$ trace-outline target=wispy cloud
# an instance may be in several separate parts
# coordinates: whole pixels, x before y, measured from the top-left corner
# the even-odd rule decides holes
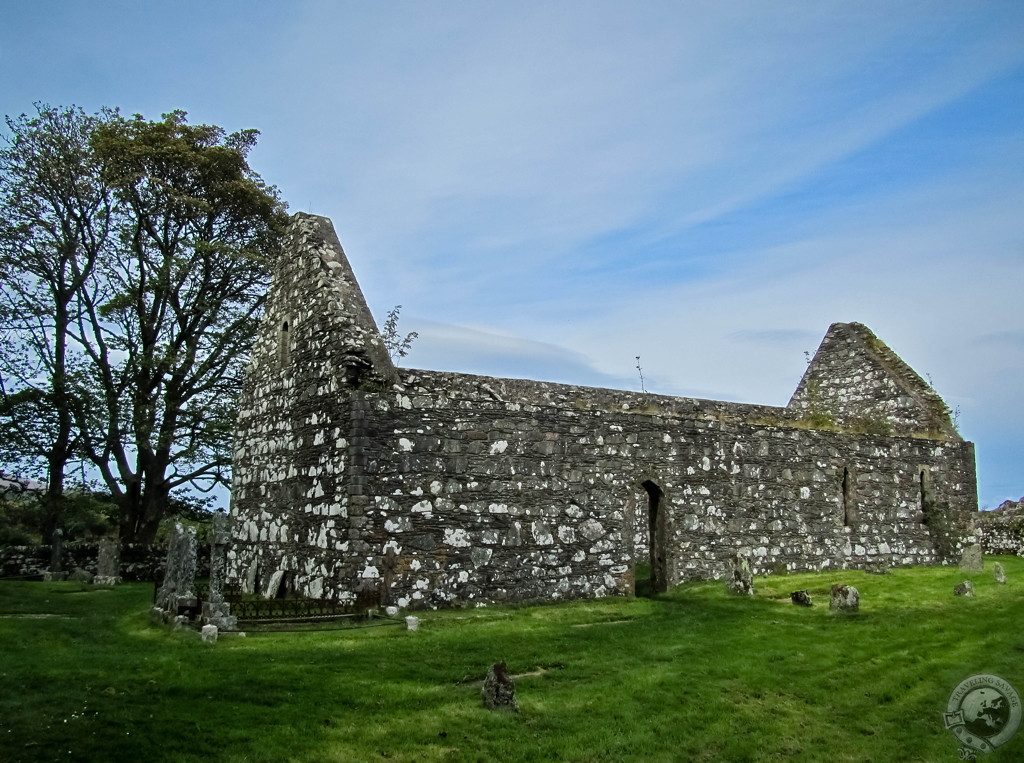
[[[635,378],[602,373],[585,354],[554,344],[506,335],[485,330],[427,320],[417,320],[415,325],[419,335],[409,355],[403,361],[401,365],[514,378],[533,378],[541,380],[601,387],[622,388],[634,386]]]
[[[915,0],[900,3],[485,3],[461,4],[217,3],[199,26],[180,10],[115,4],[17,3],[0,30],[4,112],[23,112],[35,99],[117,105],[149,114],[184,106],[198,119],[264,131],[253,162],[293,205],[333,217],[371,306],[378,315],[401,302],[408,329],[421,333],[411,364],[635,389],[635,356],[640,353],[650,388],[669,393],[784,404],[829,322],[863,320],[962,410],[962,428],[977,440],[982,488],[1013,482],[1013,461],[1024,448],[1019,284],[1024,282],[1024,246],[1019,221],[1024,202],[1024,5],[1015,1],[968,4]]]

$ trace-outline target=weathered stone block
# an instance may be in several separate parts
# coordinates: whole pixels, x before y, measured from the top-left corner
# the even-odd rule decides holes
[[[858,589],[852,586],[840,584],[834,584],[831,589],[830,604],[830,609],[840,612],[847,613],[853,613],[859,611],[860,597]]]
[[[799,590],[791,593],[791,600],[794,605],[809,607],[813,606],[812,598],[806,590]]]
[[[959,568],[964,571],[979,572],[983,570],[984,562],[982,548],[980,544],[976,543],[965,548],[961,557],[959,564]]]
[[[482,693],[483,704],[487,709],[514,712],[518,711],[519,707],[514,682],[510,675],[504,662],[499,662],[492,665],[489,669],[483,684]]]
[[[954,587],[954,595],[960,597],[974,597],[974,588],[972,582],[969,580],[965,580]]]

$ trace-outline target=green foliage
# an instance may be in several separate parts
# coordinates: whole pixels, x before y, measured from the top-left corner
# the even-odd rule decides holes
[[[234,402],[265,297],[270,265],[279,251],[288,217],[277,193],[247,163],[259,133],[251,129],[228,134],[220,126],[187,124],[185,112],[174,110],[156,122],[107,110],[88,116],[80,110],[38,106],[36,116],[8,119],[9,147],[0,154],[0,269],[5,275],[0,328],[15,340],[0,348],[0,427],[6,435],[0,461],[46,473],[58,496],[67,464],[82,457],[91,462],[119,507],[122,539],[150,541],[167,509],[170,491],[189,485],[205,489],[227,483]]]
[[[109,534],[117,525],[118,510],[110,495],[77,489],[64,492],[60,499],[61,526],[66,540],[88,540]],[[45,515],[42,495],[33,493],[8,494],[0,495],[0,546],[13,545],[47,545],[50,541],[48,529],[45,525]]]
[[[963,573],[948,567],[898,569],[883,577],[852,571],[757,578],[754,598],[729,597],[721,582],[686,584],[654,598],[610,599],[534,607],[502,607],[423,613],[420,630],[410,634],[398,625],[317,632],[250,633],[248,638],[223,638],[211,648],[194,637],[147,623],[152,586],[134,584],[103,591],[74,584],[0,583],[0,654],[0,731],[6,761],[66,758],[89,760],[541,760],[955,760],[959,743],[943,726],[942,715],[952,689],[971,673],[996,673],[1022,691],[1020,619],[1024,614],[1024,558],[1002,557],[1010,582],[998,587],[988,574],[976,578],[974,600],[951,595]],[[489,664],[504,659],[514,676],[521,709],[517,714],[492,713],[481,707],[481,681]],[[837,582],[856,585],[862,596],[860,614],[841,618],[828,612],[828,587]],[[1024,757],[1024,731],[985,759],[1008,762]],[[808,589],[816,605],[809,609],[789,604],[790,591]]]
[[[418,332],[409,332],[404,337],[399,333],[398,326],[402,305],[397,305],[388,312],[381,334],[382,339],[392,361],[407,355],[411,349],[413,342],[418,336]]]

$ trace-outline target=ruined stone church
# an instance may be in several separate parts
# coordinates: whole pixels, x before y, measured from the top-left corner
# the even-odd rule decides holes
[[[977,503],[973,445],[959,437],[943,400],[909,367],[861,323],[831,325],[787,407],[762,406],[395,367],[390,358],[329,219],[300,213],[292,221],[285,253],[275,268],[264,317],[241,394],[235,441],[229,574],[245,591],[414,607],[513,601],[537,601],[633,594],[639,564],[657,591],[685,580],[724,577],[737,551],[747,556],[755,573],[932,563],[952,554]]]

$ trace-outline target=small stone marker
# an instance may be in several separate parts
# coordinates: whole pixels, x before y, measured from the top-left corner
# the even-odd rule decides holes
[[[94,585],[105,586],[112,586],[121,582],[119,575],[119,557],[120,551],[118,537],[105,537],[100,540],[98,546],[97,573],[92,581]]]
[[[799,590],[791,593],[791,600],[794,605],[809,607],[813,606],[812,600],[809,594],[806,590]]]
[[[216,625],[208,624],[201,627],[201,639],[203,643],[216,643],[218,636],[218,629]]]
[[[854,587],[841,584],[836,584],[831,587],[830,609],[842,612],[855,612],[859,611],[859,591]]]
[[[419,625],[420,621],[418,617],[414,616],[407,616],[405,619],[407,630],[412,631],[418,630]]]
[[[954,587],[954,593],[956,596],[969,597],[974,597],[974,590],[972,582],[969,580],[965,580]]]
[[[54,530],[51,540],[51,555],[49,569],[43,573],[43,580],[48,582],[53,581],[61,581],[67,579],[67,573],[63,571],[62,566],[63,542],[63,531],[60,527]]]
[[[994,565],[994,579],[997,584],[1005,584],[1007,581],[1006,573],[1001,563],[997,562]]]
[[[69,579],[77,582],[92,583],[94,579],[94,575],[86,569],[79,567],[75,567],[70,574]]]
[[[741,551],[737,551],[732,560],[732,573],[730,578],[727,583],[728,589],[735,594],[753,596],[754,594],[753,576],[747,556]]]
[[[982,549],[980,544],[976,543],[964,549],[960,562],[959,567],[962,571],[970,571],[975,572],[982,571],[984,563]]]
[[[393,617],[397,616],[399,612],[399,607],[391,605],[385,608],[385,612],[388,617]]]
[[[515,686],[504,662],[499,662],[492,665],[489,669],[483,685],[482,693],[483,703],[487,709],[509,711],[513,712],[518,710],[518,703],[515,693]]]

